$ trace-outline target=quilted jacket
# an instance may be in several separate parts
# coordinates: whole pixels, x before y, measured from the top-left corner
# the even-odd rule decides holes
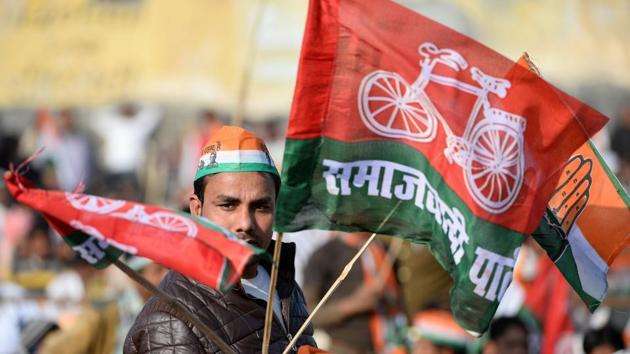
[[[245,293],[240,283],[226,293],[222,293],[171,270],[166,276],[159,287],[180,302],[201,321],[217,334],[237,353],[257,353],[261,352],[266,302],[252,297]],[[167,353],[177,354],[200,353],[220,353],[218,347],[207,338],[192,324],[180,318],[177,312],[154,296],[146,304],[125,339],[124,354]],[[280,299],[283,319],[274,316],[271,336],[270,353],[281,353],[308,316],[305,301],[301,290],[294,280],[294,269],[295,243],[283,243],[276,290]],[[294,353],[300,345],[317,346],[312,336],[313,330],[310,324],[298,341]],[[269,270],[271,266],[268,262],[261,261],[261,265]],[[273,249],[273,242],[268,249]]]

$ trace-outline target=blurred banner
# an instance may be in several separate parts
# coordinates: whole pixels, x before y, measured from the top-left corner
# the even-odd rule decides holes
[[[169,103],[202,104],[229,110],[233,110],[246,65],[252,69],[247,110],[257,114],[287,113],[293,87],[306,4],[293,4],[289,1],[263,1],[191,0],[184,3],[154,0],[110,0],[0,1],[0,96],[0,107],[25,106],[88,106],[131,99]],[[251,28],[258,11],[265,11],[260,27],[253,39]],[[257,44],[252,51],[251,41]]]

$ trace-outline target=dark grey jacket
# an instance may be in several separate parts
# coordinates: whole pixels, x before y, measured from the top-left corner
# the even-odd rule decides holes
[[[266,302],[251,297],[245,293],[240,283],[227,293],[221,293],[171,270],[160,284],[160,288],[183,304],[192,313],[217,334],[237,353],[261,353]],[[219,353],[218,347],[202,334],[196,327],[184,320],[169,306],[154,296],[145,305],[127,336],[124,347],[124,354],[165,353]],[[275,316],[271,336],[270,353],[281,353],[308,316],[305,300],[301,290],[294,280],[294,268],[295,244],[287,243],[282,246],[280,265],[278,274],[277,289],[284,319],[280,319]],[[312,336],[313,330],[310,325],[298,340],[296,348],[302,345],[316,345]],[[261,260],[261,264],[270,271],[270,263]],[[288,325],[288,333],[280,323],[281,320]],[[273,250],[273,241],[269,248]]]

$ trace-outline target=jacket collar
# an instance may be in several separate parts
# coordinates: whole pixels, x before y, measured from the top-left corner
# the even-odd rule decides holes
[[[287,298],[291,295],[295,286],[295,267],[294,262],[296,251],[296,247],[295,243],[282,243],[281,249],[281,253],[278,270],[278,279],[276,288],[278,292],[278,296],[281,298]],[[260,264],[262,266],[271,274],[271,259],[266,257],[261,259]],[[273,254],[276,240],[271,240],[271,242],[266,251],[273,257]]]

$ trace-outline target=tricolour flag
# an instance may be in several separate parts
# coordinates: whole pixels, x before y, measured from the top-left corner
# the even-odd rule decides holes
[[[630,199],[593,144],[589,141],[574,152],[566,164],[556,189],[553,193],[545,215],[539,227],[532,235],[544,249],[577,293],[593,312],[603,300],[607,292],[607,277],[608,269],[620,252],[630,244]]]
[[[575,151],[565,164],[544,216],[539,227],[532,235],[544,249],[567,280],[591,310],[595,310],[603,300],[607,292],[607,278],[608,268],[622,250],[630,244],[630,198],[591,141],[587,141]],[[538,70],[526,54],[517,63],[540,75]],[[579,114],[579,108],[574,100],[559,91],[559,97],[565,100],[567,105]]]
[[[526,69],[467,37],[388,0],[311,0],[304,38],[299,71],[289,123],[276,221],[277,231],[294,231],[311,228],[377,232],[427,244],[440,263],[452,275],[451,306],[457,322],[472,333],[485,331],[511,278],[518,249],[525,237],[537,227],[556,184],[557,172],[573,151],[605,124],[607,118],[582,104],[577,116],[559,99],[555,88]],[[389,212],[392,216],[380,227]]]
[[[253,247],[238,239],[228,231],[204,219],[189,214],[168,209],[144,204],[77,193],[71,193],[31,188],[30,183],[17,173],[12,171],[7,173],[4,178],[9,191],[17,201],[41,213],[48,222],[62,237],[84,260],[98,268],[106,267],[124,252],[149,258],[156,262],[216,289],[226,290],[239,279],[244,268],[251,258],[264,253],[263,250]]]

